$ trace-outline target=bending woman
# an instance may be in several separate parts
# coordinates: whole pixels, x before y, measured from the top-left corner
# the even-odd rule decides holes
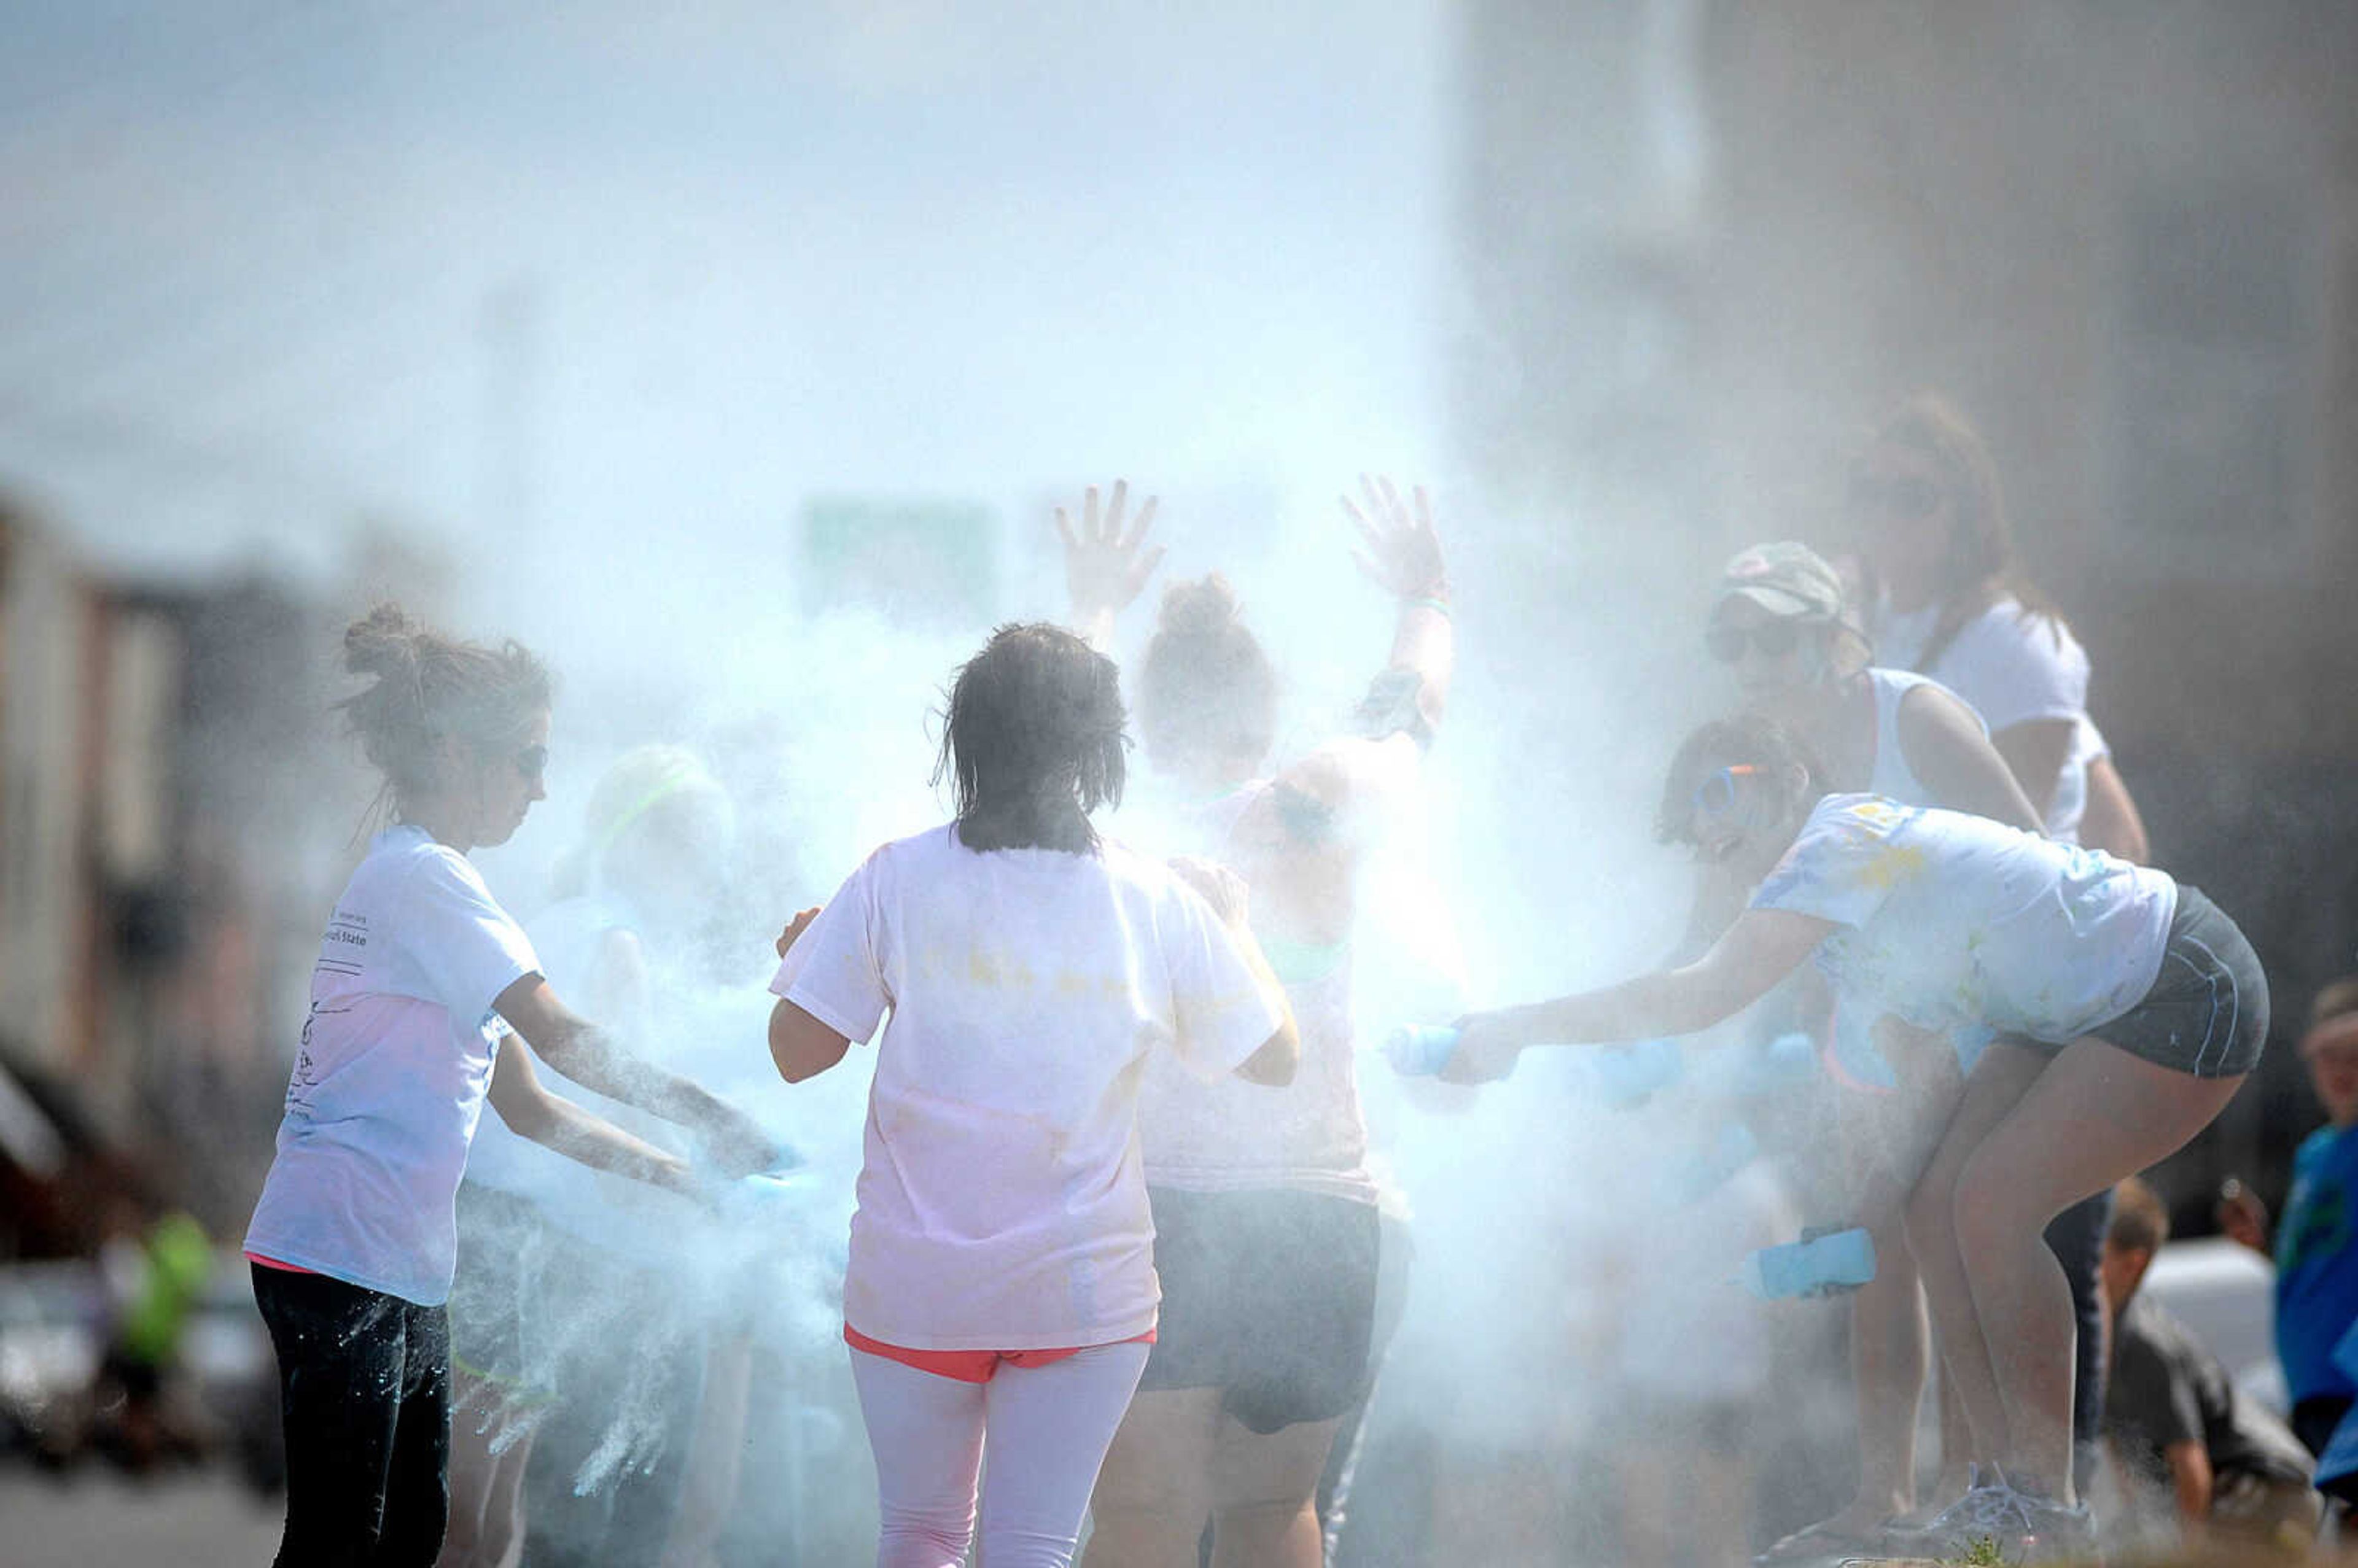
[[[687,1192],[696,1187],[688,1164],[543,1089],[519,1038],[573,1079],[702,1133],[716,1162],[742,1173],[767,1167],[776,1152],[756,1125],[691,1084],[629,1057],[557,999],[524,932],[490,895],[466,852],[506,841],[539,798],[547,755],[549,681],[542,664],[513,642],[496,650],[444,638],[383,606],[345,636],[347,665],[374,682],[343,706],[390,798],[395,825],[375,836],[327,925],[272,1164],[244,1243],[279,1367],[289,1472],[281,1568],[353,1563],[428,1568],[446,1530],[450,1378],[447,1310],[457,1251],[454,1199],[485,1098],[513,1130],[584,1162]]]
[[[1179,825],[1192,849],[1234,870],[1252,891],[1253,923],[1303,1029],[1303,1071],[1276,1096],[1150,1068],[1141,1097],[1141,1130],[1166,1299],[1160,1335],[1094,1497],[1090,1568],[1193,1568],[1207,1520],[1218,1568],[1317,1568],[1323,1555],[1316,1495],[1343,1418],[1361,1405],[1370,1384],[1379,1243],[1378,1200],[1355,1074],[1351,946],[1358,880],[1382,801],[1413,781],[1447,698],[1453,648],[1444,558],[1422,491],[1412,510],[1388,482],[1365,486],[1364,507],[1345,503],[1360,536],[1362,568],[1399,605],[1390,654],[1361,708],[1357,730],[1278,770],[1268,769],[1276,720],[1276,675],[1220,577],[1170,588],[1137,676],[1149,764],[1191,803]],[[1120,487],[1102,524],[1091,492],[1079,532],[1065,528],[1075,619],[1103,628],[1136,589],[1143,526],[1123,537]]]
[[[2157,872],[1956,812],[1908,808],[1874,795],[1826,794],[1820,765],[1781,728],[1751,718],[1704,726],[1681,748],[1665,787],[1660,830],[1757,885],[1746,913],[1693,964],[1600,989],[1469,1018],[1445,1075],[1467,1082],[1504,1077],[1526,1046],[1696,1033],[1750,1003],[1812,955],[1832,980],[1925,1029],[1996,1031],[1910,1202],[1909,1220],[1946,1363],[1963,1400],[1981,1471],[1968,1494],[1931,1526],[1920,1555],[1957,1555],[1982,1536],[2038,1557],[2069,1556],[2093,1544],[2088,1513],[2075,1502],[2070,1455],[2074,1320],[2067,1283],[2040,1234],[2056,1213],[2174,1152],[2217,1117],[2260,1054],[2267,1024],[2266,982],[2243,935],[2197,891]]]
[[[1233,876],[1197,865],[1180,874],[1099,839],[1088,816],[1121,797],[1127,740],[1115,666],[1076,634],[1046,624],[1003,627],[959,673],[951,694],[939,773],[955,781],[957,821],[877,849],[822,911],[804,912],[783,935],[769,1043],[781,1076],[795,1083],[833,1066],[891,1011],[878,1049],[845,1288],[845,1336],[878,1473],[881,1568],[957,1568],[975,1531],[980,1461],[980,1560],[995,1568],[1068,1564],[1103,1456],[1144,1367],[1158,1315],[1153,1233],[1137,1141],[1137,1085],[1154,1056],[1171,1054],[1198,1076],[1283,1084],[1299,1058],[1294,1027],[1246,928],[1243,888]]]

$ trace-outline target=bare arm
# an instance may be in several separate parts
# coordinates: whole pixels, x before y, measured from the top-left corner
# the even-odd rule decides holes
[[[2209,1519],[2214,1488],[2214,1472],[2203,1443],[2187,1441],[2170,1444],[2164,1452],[2180,1518],[2191,1522]]]
[[[725,1169],[742,1174],[767,1168],[781,1156],[777,1145],[749,1118],[686,1078],[662,1069],[627,1052],[606,1032],[569,1011],[536,972],[514,981],[495,1001],[495,1010],[551,1066],[587,1087],[698,1131],[707,1139],[712,1158]]]
[[[1917,687],[1907,693],[1898,713],[1898,741],[1909,767],[1942,807],[1977,815],[2034,833],[2043,831],[2043,821],[2006,756],[1985,735],[1977,719],[1959,699],[1932,687]],[[2039,726],[2022,726],[2011,734]]]
[[[1136,599],[1165,554],[1163,546],[1145,549],[1158,502],[1150,496],[1140,508],[1134,523],[1124,528],[1128,494],[1126,480],[1116,480],[1108,504],[1101,513],[1099,492],[1094,485],[1086,490],[1080,519],[1076,523],[1063,506],[1056,509],[1054,520],[1065,551],[1070,623],[1099,651],[1109,653],[1118,614]]]
[[[2041,823],[2053,806],[2062,772],[2073,741],[2076,721],[2070,719],[2036,719],[2015,725],[1992,736],[1991,741],[2014,774]]]
[[[1184,856],[1170,862],[1171,870],[1200,895],[1224,925],[1263,993],[1276,1003],[1282,1016],[1278,1029],[1235,1070],[1235,1076],[1259,1085],[1280,1087],[1292,1083],[1302,1058],[1298,1029],[1289,999],[1262,951],[1249,922],[1248,884],[1231,869],[1206,860]]]
[[[1729,1017],[1763,995],[1797,967],[1835,926],[1817,917],[1779,910],[1751,909],[1743,914],[1701,958],[1682,968],[1650,974],[1602,989],[1461,1020],[1460,1039],[1441,1076],[1458,1082],[1479,1082],[1507,1076],[1522,1048],[1541,1044],[1586,1044],[1695,1033]]]
[[[849,1038],[826,1025],[798,1005],[782,998],[774,1005],[768,1027],[768,1044],[773,1061],[784,1080],[790,1084],[799,1084],[837,1065],[849,1051]]]
[[[586,1165],[680,1191],[688,1191],[693,1183],[687,1162],[627,1132],[569,1100],[550,1093],[540,1082],[519,1035],[503,1035],[488,1089],[489,1101],[509,1129]]]
[[[2150,843],[2141,813],[2108,752],[2092,759],[2087,769],[2087,796],[2081,833],[2082,844],[2137,864],[2150,864]]]

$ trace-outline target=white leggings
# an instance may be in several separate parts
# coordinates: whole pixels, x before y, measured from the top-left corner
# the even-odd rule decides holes
[[[988,1441],[988,1467],[981,1487],[979,1568],[1068,1568],[1099,1468],[1143,1371],[1151,1346],[1143,1342],[1093,1346],[1060,1361],[1032,1368],[1002,1365],[990,1380],[978,1385],[929,1373],[856,1349],[849,1351],[853,1374],[877,1468],[881,1514],[877,1568],[959,1568],[976,1528],[978,1479]]]

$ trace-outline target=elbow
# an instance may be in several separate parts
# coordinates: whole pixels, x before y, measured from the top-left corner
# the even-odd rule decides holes
[[[1281,1087],[1292,1084],[1300,1065],[1301,1047],[1298,1030],[1290,1010],[1280,1028],[1237,1069],[1237,1076],[1263,1087]]]

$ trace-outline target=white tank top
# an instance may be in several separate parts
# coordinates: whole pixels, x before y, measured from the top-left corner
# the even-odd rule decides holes
[[[1907,762],[1899,730],[1899,711],[1909,693],[1920,687],[1931,687],[1954,697],[1955,694],[1931,678],[1904,670],[1871,666],[1866,672],[1875,697],[1875,734],[1874,761],[1866,793],[1914,806],[1932,806],[1938,804]]]

